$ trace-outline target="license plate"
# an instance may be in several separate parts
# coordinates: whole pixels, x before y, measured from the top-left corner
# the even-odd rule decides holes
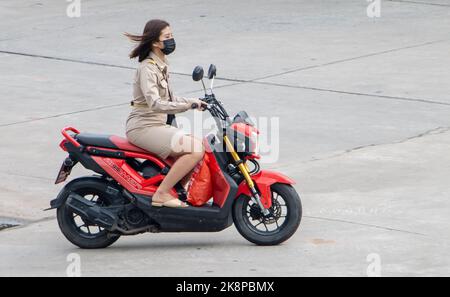
[[[66,164],[65,163],[64,161],[59,172],[56,179],[55,184],[58,184],[64,182],[70,174],[72,170],[73,166],[64,165]]]

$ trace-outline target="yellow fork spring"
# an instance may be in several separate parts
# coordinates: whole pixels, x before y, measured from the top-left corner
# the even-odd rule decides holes
[[[250,188],[254,189],[254,183],[249,173],[248,167],[245,163],[241,163],[241,160],[239,156],[235,150],[231,142],[228,137],[225,134],[224,139],[225,143],[235,162],[239,163],[238,167],[243,175],[247,183]]]

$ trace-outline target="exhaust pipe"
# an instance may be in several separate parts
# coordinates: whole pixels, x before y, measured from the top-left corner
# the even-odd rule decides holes
[[[104,228],[109,231],[113,231],[117,229],[118,218],[116,214],[99,206],[95,203],[87,200],[83,197],[75,193],[71,193],[68,198],[66,204],[75,213],[91,223]]]

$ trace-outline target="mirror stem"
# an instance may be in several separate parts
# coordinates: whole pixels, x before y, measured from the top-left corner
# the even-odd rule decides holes
[[[201,79],[202,84],[205,92],[206,95],[207,93],[207,91],[205,86],[204,81],[205,80]]]
[[[213,77],[211,83],[211,87],[210,88],[212,93],[214,82],[215,77]]]

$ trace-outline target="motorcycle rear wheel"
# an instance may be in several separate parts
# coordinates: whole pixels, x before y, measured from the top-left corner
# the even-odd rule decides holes
[[[86,221],[74,212],[65,204],[57,209],[57,218],[60,229],[64,236],[73,244],[83,249],[99,249],[108,247],[117,241],[120,237],[119,235],[111,234],[106,230],[100,227]],[[107,206],[111,204],[107,196],[100,190],[93,187],[88,187],[84,188],[78,188],[75,192],[79,195],[90,201],[94,202],[102,206]],[[67,191],[67,195],[71,194]]]

